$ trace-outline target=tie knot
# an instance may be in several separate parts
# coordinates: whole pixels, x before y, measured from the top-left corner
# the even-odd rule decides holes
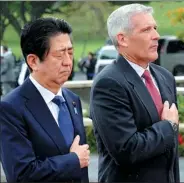
[[[151,77],[151,75],[149,71],[147,70],[145,70],[142,76],[145,80],[152,80]]]
[[[56,105],[61,106],[61,104],[65,102],[64,98],[61,96],[56,96],[52,99],[52,103],[53,101]]]

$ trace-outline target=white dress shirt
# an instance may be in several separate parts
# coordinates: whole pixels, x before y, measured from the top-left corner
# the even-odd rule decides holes
[[[46,103],[54,118],[58,126],[59,126],[58,119],[59,112],[59,108],[53,101],[52,103],[53,98],[57,95],[58,96],[62,96],[64,98],[62,94],[62,89],[61,87],[56,95],[49,90],[45,88],[36,81],[31,75],[31,73],[29,77],[31,81],[38,90]]]

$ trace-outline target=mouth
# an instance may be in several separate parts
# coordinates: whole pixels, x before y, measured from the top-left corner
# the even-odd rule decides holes
[[[70,74],[70,71],[66,70],[68,71],[63,71],[58,74],[62,75]]]
[[[157,51],[158,47],[158,45],[153,45],[155,46],[151,46],[150,49],[153,51]]]
[[[158,44],[154,45],[149,48],[158,48]]]

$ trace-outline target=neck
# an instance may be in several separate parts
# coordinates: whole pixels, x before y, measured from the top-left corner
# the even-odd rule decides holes
[[[56,95],[58,92],[61,86],[62,85],[59,85],[56,83],[51,82],[49,83],[47,78],[45,77],[41,78],[36,75],[37,74],[32,73],[31,76],[41,85],[45,88],[47,89]]]
[[[145,62],[145,60],[137,59],[136,57],[128,55],[127,53],[120,53],[125,59],[136,64],[145,69],[148,67],[148,62]]]

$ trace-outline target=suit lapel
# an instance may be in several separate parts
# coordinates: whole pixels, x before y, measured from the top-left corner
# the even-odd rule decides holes
[[[28,99],[26,102],[27,109],[31,112],[35,119],[42,127],[45,131],[50,137],[56,145],[61,153],[62,154],[67,153],[68,151],[68,149],[64,140],[64,138],[60,130],[47,105],[39,92],[29,79],[27,79],[22,86],[22,95]]]
[[[80,112],[80,108],[78,102],[78,101],[73,100],[71,95],[67,91],[64,87],[62,91],[63,93],[63,95],[65,99],[70,113],[74,127],[74,136],[79,135],[81,136],[82,135],[82,131],[81,130],[83,129],[81,125],[83,124],[81,122],[82,118],[79,112]]]
[[[145,107],[153,123],[160,120],[159,117],[156,107],[152,98],[150,94],[145,85],[138,74],[136,72],[125,59],[121,56],[119,56],[117,61],[118,65],[118,68],[121,69],[121,73],[123,68],[124,74],[126,79],[129,83],[138,97]]]

